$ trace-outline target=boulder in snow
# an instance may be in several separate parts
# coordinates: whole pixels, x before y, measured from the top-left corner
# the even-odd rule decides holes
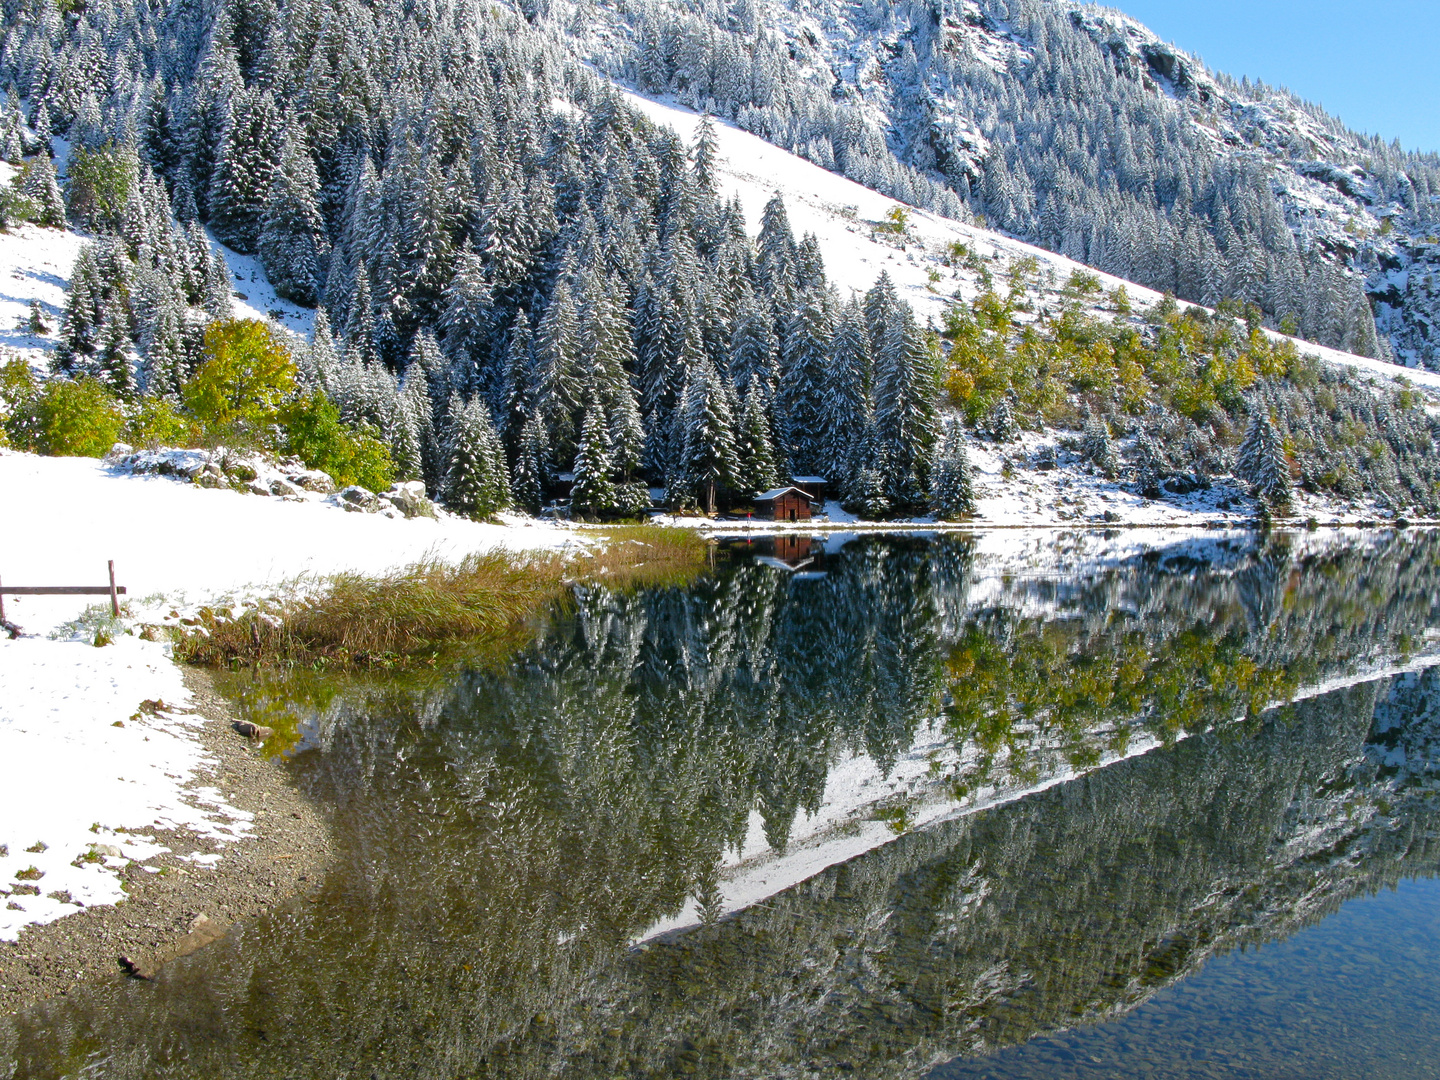
[[[153,450],[143,450],[115,459],[114,467],[128,470],[137,475],[149,474],[165,476],[174,476],[189,480],[193,480],[212,463],[210,454],[202,450],[162,448]]]
[[[332,478],[324,472],[317,469],[297,469],[289,472],[285,478],[288,483],[300,489],[326,495],[335,494],[336,486]]]
[[[300,489],[285,480],[276,478],[269,481],[268,488],[269,494],[280,497],[299,497]]]
[[[256,461],[247,456],[228,454],[223,457],[221,465],[227,475],[246,484],[250,484],[258,479],[260,470]]]
[[[338,492],[336,499],[343,509],[353,512],[375,512],[382,508],[379,497],[372,492],[358,485],[350,485]]]
[[[395,484],[379,497],[393,505],[405,518],[426,517],[433,518],[437,517],[435,505],[426,495],[423,481],[409,481]]]
[[[212,462],[206,464],[200,472],[194,476],[194,483],[198,486],[206,488],[219,488],[227,486],[225,477],[220,467]]]

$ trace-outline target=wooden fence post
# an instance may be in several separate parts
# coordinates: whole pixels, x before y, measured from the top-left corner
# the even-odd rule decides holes
[[[120,613],[116,588],[114,560],[108,560],[109,584],[109,593],[111,601],[112,611],[112,616],[118,618]]]

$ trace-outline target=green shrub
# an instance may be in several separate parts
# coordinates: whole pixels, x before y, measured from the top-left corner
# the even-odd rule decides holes
[[[209,439],[239,446],[264,444],[266,429],[277,422],[280,406],[295,388],[295,365],[285,345],[268,325],[257,320],[230,319],[213,322],[204,333],[204,360],[194,376],[181,387],[184,401]]]
[[[336,405],[320,391],[298,398],[284,408],[282,415],[287,451],[303,459],[307,466],[325,471],[341,486],[357,484],[373,491],[385,491],[395,479],[396,469],[388,447],[368,430],[354,430],[343,423]]]
[[[167,446],[188,446],[200,441],[200,434],[194,421],[176,409],[175,405],[167,398],[152,397],[141,399],[131,412],[125,430],[125,440],[133,445],[150,447]]]
[[[88,378],[76,380],[56,379],[39,386],[31,379],[28,387],[19,379],[13,380],[12,364],[5,368],[7,399],[13,391],[15,400],[7,401],[8,411],[3,423],[9,442],[17,449],[53,456],[77,456],[102,457],[120,437],[124,427],[124,419],[118,400],[103,384]]]
[[[0,189],[0,229],[8,229],[23,223],[37,220],[41,214],[41,208],[37,202],[24,194],[13,185],[2,185]]]
[[[109,226],[118,228],[137,172],[137,160],[133,151],[108,146],[97,150],[73,149],[69,163],[65,191],[67,205],[72,218],[89,227]]]

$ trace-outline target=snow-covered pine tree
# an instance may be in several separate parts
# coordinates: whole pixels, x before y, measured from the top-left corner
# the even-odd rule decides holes
[[[207,244],[205,249],[207,256],[207,267],[202,305],[207,315],[212,319],[226,319],[231,317],[233,290],[231,273],[223,256],[217,251],[212,252]]]
[[[325,275],[325,263],[329,249],[325,226],[318,202],[320,188],[318,174],[302,133],[293,129],[286,134],[278,165],[275,169],[265,204],[259,242],[259,253],[270,282],[278,295],[305,306],[316,305]]]
[[[22,192],[34,202],[38,211],[36,222],[41,225],[54,228],[64,228],[66,223],[66,209],[53,162],[46,147],[46,152],[42,152],[24,166],[20,184]]]
[[[976,499],[971,468],[965,447],[963,427],[958,423],[948,425],[941,443],[931,478],[931,508],[939,520],[957,520],[974,515],[976,508]]]
[[[486,405],[477,399],[463,404],[457,396],[452,401],[447,462],[444,488],[446,505],[453,511],[475,519],[488,518],[511,504],[510,488],[503,454]]]
[[[866,462],[857,469],[852,485],[851,495],[846,505],[865,519],[881,520],[891,512],[891,505],[887,494],[883,466]]]
[[[135,396],[137,388],[134,359],[124,317],[116,305],[111,318],[106,319],[101,330],[95,356],[90,365],[92,374],[121,398],[128,399]]]
[[[748,291],[740,302],[731,336],[729,363],[729,373],[738,391],[745,393],[754,379],[761,379],[772,394],[779,379],[778,358],[778,342],[774,332],[773,317]]]
[[[615,488],[611,478],[611,453],[608,429],[602,404],[592,398],[585,407],[579,443],[574,462],[574,479],[571,491],[571,507],[584,515],[602,515],[614,510],[616,502]]]
[[[166,290],[155,306],[152,319],[142,329],[140,344],[144,358],[142,369],[144,394],[155,396],[171,395],[178,398],[181,384],[187,376],[186,351],[183,338],[186,316],[183,300],[176,290]]]
[[[813,474],[823,467],[827,432],[827,418],[823,412],[828,380],[832,337],[831,296],[817,289],[802,297],[799,309],[788,322],[784,345],[780,379],[775,396],[775,406],[782,445],[792,474]]]
[[[879,459],[884,464],[886,494],[893,508],[926,505],[930,492],[930,475],[938,434],[938,379],[936,358],[907,305],[897,307],[883,345],[875,357],[875,434]]]
[[[707,358],[702,358],[691,369],[678,414],[683,429],[681,459],[681,474],[687,494],[693,494],[708,513],[715,513],[718,488],[735,485],[737,469],[733,412],[722,382]]]
[[[513,457],[524,427],[538,408],[537,376],[533,351],[533,335],[530,328],[528,314],[522,309],[517,313],[506,340],[500,391],[500,414],[502,418],[502,438]]]
[[[1289,464],[1281,436],[1271,417],[1269,405],[1262,396],[1258,396],[1251,402],[1251,421],[1237,454],[1235,474],[1250,484],[1253,490],[1273,509],[1288,509],[1293,494]]]
[[[279,114],[269,91],[244,91],[237,95],[238,101],[231,124],[225,134],[216,158],[209,189],[210,224],[217,237],[237,251],[248,254],[256,251],[264,220],[266,204],[281,147],[282,131]]]
[[[1118,464],[1108,425],[1104,418],[1092,414],[1086,419],[1082,436],[1082,457],[1094,464],[1106,477],[1113,477]]]
[[[835,490],[846,490],[853,475],[852,459],[860,437],[870,422],[871,408],[869,398],[872,373],[869,339],[865,325],[863,307],[852,301],[842,308],[832,340],[824,392],[821,398],[821,411],[823,430],[823,467]]]
[[[546,470],[545,463],[548,459],[545,426],[537,410],[533,410],[521,428],[516,448],[515,463],[512,473],[512,491],[516,504],[534,513],[538,512],[543,504]]]
[[[70,290],[66,297],[57,347],[52,365],[59,373],[68,373],[84,366],[95,353],[99,335],[99,306],[103,299],[103,290],[100,284],[94,246],[87,243],[81,247],[73,265]]]
[[[736,462],[735,488],[741,496],[758,494],[774,488],[779,482],[779,475],[775,465],[775,454],[763,384],[753,380],[744,393],[742,412],[737,427],[735,440]]]
[[[761,294],[770,300],[772,311],[777,319],[786,319],[794,308],[797,283],[795,263],[797,248],[782,197],[777,192],[767,204],[763,212],[760,234],[757,239],[757,252],[755,275]]]
[[[1004,443],[1015,441],[1020,436],[1020,427],[1014,413],[1014,407],[1009,393],[999,396],[988,412],[982,424],[984,432],[995,442]]]
[[[390,450],[397,480],[404,481],[423,480],[425,473],[424,455],[417,423],[402,393],[394,399],[383,435]]]
[[[492,324],[495,314],[482,258],[472,250],[461,256],[455,273],[444,293],[440,328],[443,335],[443,349],[458,372],[464,375],[463,387],[468,394],[480,393],[494,407],[502,407],[504,374],[503,365],[494,364],[490,351],[491,341],[498,328]]]
[[[1162,461],[1160,453],[1154,442],[1142,427],[1136,439],[1135,453],[1137,469],[1137,485],[1141,494],[1146,498],[1159,499],[1162,495],[1160,476]]]
[[[694,154],[694,166],[696,185],[702,193],[712,195],[717,191],[717,180],[716,173],[718,158],[717,134],[713,119],[708,113],[703,116],[697,132]]]
[[[579,362],[579,324],[569,284],[562,280],[556,284],[536,332],[534,346],[537,399],[546,422],[550,444],[560,460],[565,460],[575,449],[577,418],[582,406],[583,384]]]
[[[399,398],[399,406],[405,410],[409,424],[415,431],[420,453],[420,476],[432,497],[440,497],[444,490],[447,459],[441,425],[437,423],[435,407],[424,368],[421,364],[413,364],[406,370]]]

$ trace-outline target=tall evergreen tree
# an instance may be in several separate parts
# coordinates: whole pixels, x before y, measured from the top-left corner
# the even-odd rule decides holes
[[[586,515],[603,515],[616,507],[616,492],[611,477],[612,459],[609,435],[603,407],[598,401],[592,398],[585,407],[579,443],[574,462],[574,479],[571,491],[571,507]]]
[[[278,112],[268,91],[240,93],[231,123],[220,145],[209,186],[210,223],[217,237],[238,252],[249,254],[256,251],[263,225],[273,177],[280,155],[283,135]]]
[[[938,384],[936,359],[906,306],[892,320],[885,340],[875,359],[875,414],[876,434],[886,471],[885,479],[887,495],[894,506],[920,506],[928,502],[930,473],[937,440]]]
[[[1289,465],[1281,437],[1271,417],[1268,405],[1262,397],[1258,397],[1251,405],[1252,416],[1246,435],[1237,452],[1236,475],[1249,483],[1258,495],[1273,509],[1288,509],[1293,493]]]
[[[325,275],[325,263],[329,249],[325,225],[318,202],[320,188],[318,174],[303,136],[293,130],[286,135],[278,166],[274,172],[265,206],[259,241],[259,253],[269,279],[277,294],[305,306],[316,305]]]
[[[520,431],[512,476],[512,490],[515,501],[518,505],[532,512],[538,512],[543,504],[546,470],[545,463],[548,458],[545,427],[537,409],[532,411]]]
[[[444,491],[446,505],[453,511],[475,519],[489,518],[512,503],[504,456],[487,407],[477,399],[464,404],[457,396],[452,402]]]
[[[737,425],[735,442],[736,462],[735,488],[742,496],[757,494],[774,488],[779,482],[767,405],[762,385],[753,381],[744,393],[743,409]]]
[[[734,418],[724,386],[707,358],[702,358],[692,369],[682,400],[679,414],[683,427],[682,467],[685,487],[697,497],[707,512],[715,513],[718,488],[735,484],[738,473],[734,433]]]
[[[931,476],[931,508],[939,520],[956,520],[974,515],[976,508],[976,499],[971,468],[965,447],[963,431],[957,423],[948,426],[942,439]]]

